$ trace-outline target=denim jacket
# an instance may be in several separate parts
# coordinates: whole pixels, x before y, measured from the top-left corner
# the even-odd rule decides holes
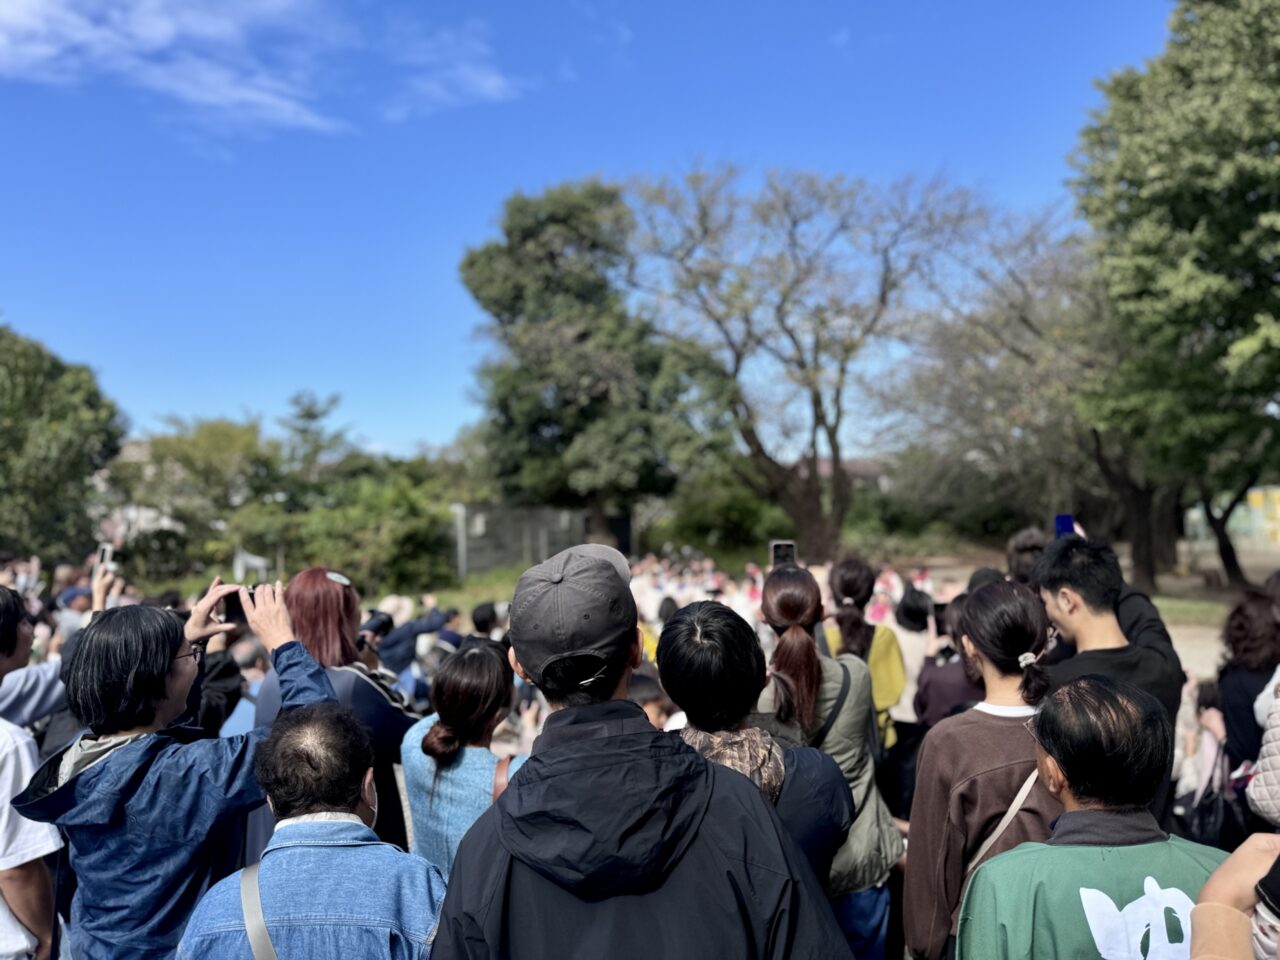
[[[68,838],[71,865],[78,879],[67,937],[75,960],[159,960],[171,957],[193,908],[210,885],[241,865],[245,814],[265,799],[252,770],[255,751],[271,728],[264,726],[242,736],[205,740],[200,729],[173,726],[122,745],[60,784],[59,773],[64,747],[37,771],[27,789],[12,802],[17,811],[29,819],[56,824]],[[275,649],[273,657],[288,708],[335,699],[326,674],[300,643],[292,642]]]
[[[267,928],[277,955],[282,958],[339,958],[428,960],[446,887],[440,873],[423,859],[380,841],[373,830],[350,820],[300,821],[279,826],[264,851],[259,875],[260,896]],[[252,960],[241,902],[239,872],[216,884],[199,904],[178,948],[178,960]]]

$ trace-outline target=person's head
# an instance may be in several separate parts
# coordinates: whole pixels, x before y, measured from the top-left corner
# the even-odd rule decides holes
[[[474,634],[488,637],[495,626],[497,619],[495,605],[489,601],[478,605],[472,610],[471,616]]]
[[[457,631],[461,625],[461,611],[455,608],[449,608],[443,612],[444,621],[442,625],[442,629]]]
[[[1081,629],[1098,618],[1114,618],[1114,611],[1124,585],[1123,577],[1116,554],[1107,544],[1078,537],[1067,537],[1053,541],[1047,546],[1032,570],[1032,586],[1040,592],[1047,614],[1064,639],[1073,643]]]
[[[927,631],[929,619],[933,613],[933,600],[927,593],[909,585],[905,591],[895,610],[895,619],[904,630],[915,633],[921,633]]]
[[[627,692],[627,699],[641,707],[652,725],[659,730],[663,730],[670,715],[668,699],[659,680],[639,669],[631,674]]]
[[[828,579],[836,621],[841,633],[841,653],[851,653],[865,660],[869,648],[872,632],[865,620],[865,608],[874,593],[876,573],[868,563],[857,557],[848,557],[832,566]]]
[[[669,620],[676,614],[679,608],[676,600],[672,597],[668,596],[664,596],[659,605],[657,616],[658,621],[665,624]]]
[[[950,646],[958,652],[960,647],[961,625],[970,592],[962,592],[954,597],[948,602],[943,617],[943,622],[938,625],[940,635],[949,638]]]
[[[308,705],[281,712],[274,721],[269,735],[254,754],[254,774],[267,795],[268,802],[277,820],[319,813],[356,813],[371,828],[377,817],[378,799],[373,780],[373,748],[369,733],[351,710],[334,702]]]
[[[992,567],[982,567],[975,570],[971,575],[967,585],[966,592],[971,593],[990,583],[1002,581],[1006,578],[1004,573]]]
[[[285,592],[286,605],[292,621],[296,638],[302,643],[321,666],[330,667],[347,665],[360,659],[356,641],[360,623],[360,599],[350,580],[338,571],[325,567],[312,567],[299,573],[292,578]]]
[[[107,610],[96,615],[82,632],[66,671],[65,682],[68,705],[77,720],[96,734],[105,735],[152,726],[165,727],[184,712],[190,688],[198,673],[200,650],[185,639],[183,620],[172,611],[139,605]]]
[[[1047,641],[1047,622],[1042,605],[1029,588],[1010,580],[986,585],[966,598],[959,626],[963,651],[967,662],[980,670],[988,665],[1002,676],[1021,676],[1020,691],[1025,702],[1034,706],[1042,699],[1049,687],[1049,677],[1039,662]]]
[[[64,608],[79,613],[87,612],[92,606],[92,594],[90,589],[82,586],[72,586],[63,591],[59,597],[59,603]]]
[[[1037,743],[1038,764],[1042,783],[1070,809],[1142,810],[1151,803],[1171,767],[1173,756],[1172,728],[1166,712],[1155,696],[1137,687],[1095,674],[1071,681],[1046,696],[1028,727]]]
[[[236,642],[229,650],[238,667],[242,670],[252,670],[264,673],[270,666],[270,656],[264,645],[255,638],[247,638]]]
[[[625,697],[630,672],[642,662],[643,648],[635,603],[629,584],[630,571],[624,556],[615,549],[597,544],[585,544],[568,549],[527,570],[519,579],[511,605],[510,662],[519,675],[537,685],[553,708],[582,706]]]
[[[1224,625],[1223,636],[1228,664],[1258,671],[1272,671],[1280,661],[1280,622],[1276,622],[1276,605],[1266,593],[1250,590],[1229,613]]]
[[[1011,536],[1007,542],[1007,558],[1009,577],[1018,583],[1030,583],[1033,568],[1050,541],[1047,534],[1036,525],[1020,530]]]
[[[34,637],[34,619],[29,614],[22,596],[8,587],[0,587],[0,676],[26,665],[30,658]]]
[[[766,579],[762,593],[762,612],[765,620],[779,638],[772,657],[772,670],[786,679],[776,687],[779,692],[776,714],[783,723],[797,723],[806,731],[813,725],[816,701],[821,682],[821,669],[815,641],[815,631],[824,615],[820,586],[809,571],[793,565],[775,567]]]
[[[432,703],[439,720],[422,739],[423,752],[435,760],[437,777],[441,770],[453,764],[467,745],[486,745],[497,727],[508,714],[514,699],[514,676],[504,648],[491,641],[478,644],[444,658],[433,677],[431,692]]]
[[[686,606],[664,624],[657,651],[657,661],[662,684],[676,705],[685,712],[691,725],[706,732],[732,729],[741,723],[753,709],[766,681],[765,657],[755,632],[747,622],[731,609],[715,601],[701,601]]]

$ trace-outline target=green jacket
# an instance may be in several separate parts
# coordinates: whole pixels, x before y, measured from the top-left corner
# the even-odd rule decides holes
[[[875,784],[875,768],[870,739],[874,721],[871,678],[866,663],[852,655],[841,655],[836,659],[821,657],[822,678],[815,707],[815,726],[820,726],[835,708],[844,676],[842,668],[847,669],[850,677],[850,687],[840,711],[824,740],[818,747],[835,760],[850,787],[855,809],[855,819],[845,843],[835,855],[828,887],[832,896],[868,889],[884,882],[904,849],[903,841]],[[772,713],[775,708],[774,689],[771,682],[760,697],[758,710]]]
[[[1025,843],[985,863],[974,873],[961,907],[957,944],[958,960],[1015,960],[1049,958],[1080,960],[1184,960],[1190,955],[1191,911],[1202,885],[1226,856],[1224,852],[1164,834],[1148,812],[1079,811],[1062,815],[1047,843]]]

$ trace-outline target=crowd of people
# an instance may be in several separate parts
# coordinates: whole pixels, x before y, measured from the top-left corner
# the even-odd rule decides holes
[[[964,584],[848,557],[830,565],[719,570],[711,560],[627,559],[601,544],[573,547],[525,571],[511,596],[464,612],[393,596],[369,605],[339,566],[303,569],[285,583],[211,584],[199,597],[141,596],[108,562],[55,568],[47,580],[37,559],[0,561],[0,958],[455,958],[630,957],[1199,958],[1276,957],[1280,930],[1280,646],[1280,573],[1238,600],[1223,626],[1224,664],[1214,680],[1187,677],[1155,604],[1126,584],[1112,548],[1079,535],[1052,539],[1032,528],[1010,540],[1006,569],[981,568]]]

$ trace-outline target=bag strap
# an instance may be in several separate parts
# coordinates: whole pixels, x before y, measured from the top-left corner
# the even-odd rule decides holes
[[[813,735],[809,741],[811,746],[818,747],[822,744],[832,728],[846,701],[851,685],[851,676],[846,665],[837,660],[842,672],[842,679],[840,691],[834,704],[821,727]]]
[[[264,917],[260,895],[259,880],[260,861],[251,865],[243,870],[240,884],[241,902],[247,936],[255,960],[277,960],[277,956],[271,941]]]
[[[965,874],[965,882],[966,886],[973,873],[986,855],[1000,838],[1009,826],[1026,801],[1038,778],[1038,768],[1029,775],[1017,794],[1012,804],[993,831],[982,844],[967,866]]]
[[[495,769],[492,799],[495,803],[507,787],[509,780],[509,769],[513,758],[509,755],[499,760]]]

